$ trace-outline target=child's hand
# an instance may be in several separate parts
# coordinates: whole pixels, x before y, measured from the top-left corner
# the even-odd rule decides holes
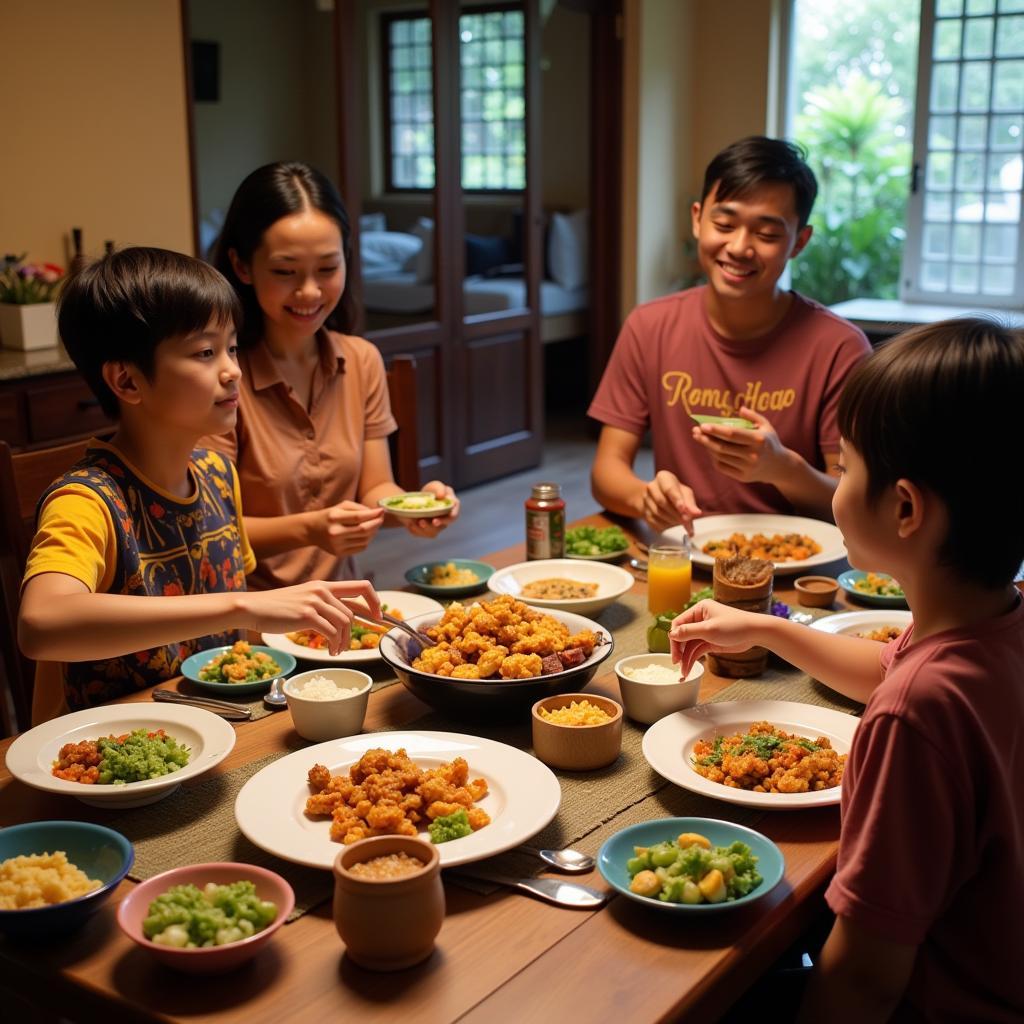
[[[698,659],[709,651],[727,653],[744,651],[758,642],[753,635],[764,616],[751,612],[740,611],[712,600],[704,600],[675,618],[669,631],[670,647],[673,663],[681,665],[681,674],[685,677]]]
[[[773,426],[764,416],[748,407],[741,407],[739,414],[756,424],[754,429],[708,423],[695,426],[692,432],[693,439],[710,454],[713,466],[724,474],[744,482],[775,482],[791,469],[793,453],[782,444]]]
[[[692,489],[682,484],[674,474],[663,469],[657,473],[654,479],[646,484],[643,499],[643,519],[658,533],[682,523],[687,533],[692,535],[693,519],[702,513],[697,504]]]
[[[432,518],[406,518],[399,521],[413,536],[428,538],[434,537],[449,526],[458,516],[461,505],[452,488],[440,481],[432,480],[422,487],[422,491],[432,494],[437,498],[448,498],[454,501],[451,511],[443,516]]]
[[[305,629],[315,629],[326,637],[329,651],[333,656],[348,649],[354,612],[366,612],[354,599],[362,599],[373,617],[379,617],[381,611],[379,599],[368,580],[356,581],[312,581],[294,586],[263,592],[247,592],[242,597],[245,616],[240,625],[262,632],[285,633]]]
[[[323,510],[319,517],[316,544],[323,549],[338,556],[351,555],[365,550],[383,523],[385,512],[383,508],[371,508],[354,501],[346,500]]]

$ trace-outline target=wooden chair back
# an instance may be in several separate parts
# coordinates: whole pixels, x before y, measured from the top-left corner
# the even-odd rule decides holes
[[[20,587],[34,530],[36,503],[46,487],[82,457],[87,447],[87,440],[82,440],[57,447],[25,452],[13,453],[5,442],[0,441],[0,654],[6,679],[0,679],[0,727],[6,736],[29,727],[35,665],[22,656],[17,644],[17,622]]]
[[[414,357],[407,355],[398,355],[393,358],[387,372],[387,380],[391,410],[399,427],[390,439],[393,468],[396,482],[405,490],[414,491],[420,488],[420,478],[416,378]]]

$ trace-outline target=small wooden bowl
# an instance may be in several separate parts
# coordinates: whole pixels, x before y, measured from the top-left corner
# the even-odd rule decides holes
[[[806,607],[826,608],[832,606],[839,589],[839,584],[837,579],[825,576],[810,575],[797,578],[794,582],[794,586],[797,592],[799,604]]]
[[[532,731],[534,752],[537,758],[550,767],[574,771],[584,771],[603,767],[614,762],[621,750],[622,728],[622,708],[617,702],[601,696],[576,693],[544,698],[534,705],[532,711]],[[567,707],[574,701],[578,703],[585,699],[611,716],[610,720],[596,725],[573,726],[557,724],[540,716],[541,708],[552,711]]]

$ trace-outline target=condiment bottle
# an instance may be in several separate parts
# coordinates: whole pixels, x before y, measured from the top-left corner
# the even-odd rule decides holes
[[[525,502],[526,518],[526,552],[528,560],[559,558],[564,557],[565,543],[565,503],[560,494],[560,487],[557,483],[545,482],[533,485],[531,497]]]

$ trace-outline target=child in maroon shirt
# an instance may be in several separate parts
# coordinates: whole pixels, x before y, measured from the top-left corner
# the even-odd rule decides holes
[[[825,896],[837,919],[809,988],[802,1019],[837,1022],[900,1019],[947,1021],[1024,1021],[1024,933],[1017,920],[1024,896],[1024,604],[1011,583],[1024,557],[1024,480],[1005,450],[1018,430],[1016,409],[1024,386],[1024,336],[983,319],[962,319],[919,328],[882,348],[853,374],[839,402],[842,476],[832,505],[853,566],[890,572],[901,582],[915,621],[896,642],[881,648],[871,640],[822,634],[797,625],[704,602],[677,618],[671,634],[674,654],[686,669],[706,650],[735,650],[762,644],[829,685],[867,704],[850,753],[843,784],[839,869]]]

